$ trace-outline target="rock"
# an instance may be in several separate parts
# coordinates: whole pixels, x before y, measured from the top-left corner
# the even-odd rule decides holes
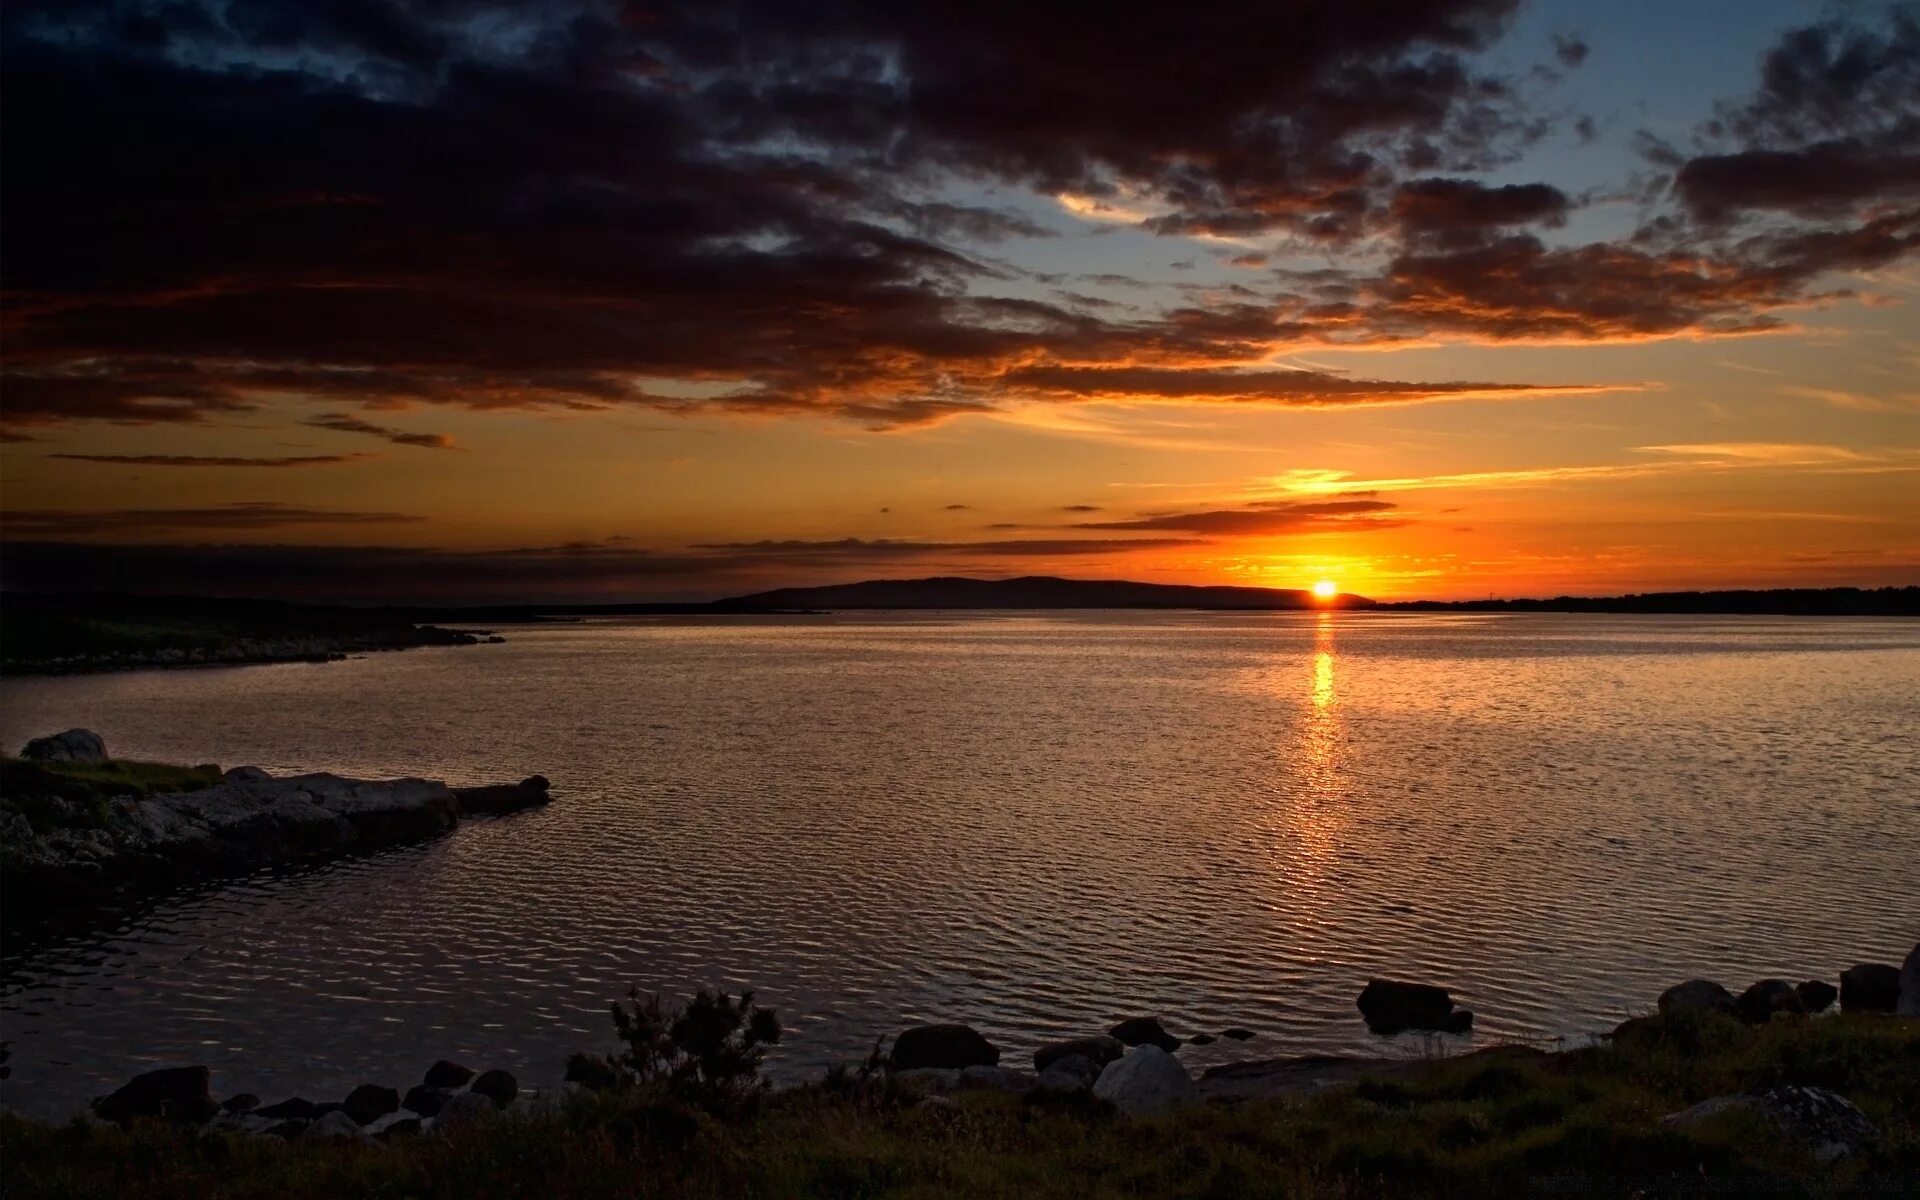
[[[402,1101],[403,1108],[425,1117],[433,1117],[439,1112],[453,1093],[450,1089],[440,1088],[432,1088],[423,1084],[416,1086],[408,1091]]]
[[[1751,1024],[1765,1024],[1777,1013],[1804,1014],[1805,1008],[1794,985],[1785,980],[1769,978],[1758,981],[1743,992],[1736,1002],[1737,1012],[1742,1021]]]
[[[272,776],[262,768],[251,765],[234,767],[223,773],[223,779],[232,782],[262,782],[271,781]]]
[[[517,784],[490,785],[452,789],[463,815],[489,814],[502,815],[550,803],[549,782],[544,776],[535,775]]]
[[[1106,1066],[1093,1086],[1093,1095],[1111,1103],[1123,1113],[1134,1116],[1154,1114],[1198,1100],[1200,1096],[1197,1086],[1179,1061],[1158,1045],[1142,1044],[1129,1051],[1125,1057]]]
[[[1707,1011],[1732,1014],[1737,1013],[1737,1004],[1733,996],[1718,983],[1695,978],[1669,988],[1658,999],[1658,1011],[1663,1016],[1683,1011]]]
[[[1187,1040],[1187,1045],[1200,1046],[1205,1046],[1213,1044],[1217,1040],[1214,1035],[1203,1033],[1190,1036]]]
[[[1627,1019],[1618,1025],[1608,1036],[1615,1046],[1628,1048],[1652,1046],[1663,1040],[1667,1029],[1665,1018],[1658,1016],[1641,1016]]]
[[[311,1122],[298,1136],[304,1141],[372,1142],[371,1137],[344,1110],[327,1113]]]
[[[309,1127],[312,1122],[306,1119],[292,1119],[273,1124],[262,1131],[265,1136],[278,1137],[287,1140],[291,1140],[301,1135]]]
[[[1042,1090],[1052,1092],[1079,1092],[1089,1090],[1100,1075],[1105,1066],[1077,1053],[1052,1060],[1039,1075],[1036,1085]]]
[[[357,1124],[365,1126],[401,1108],[399,1093],[394,1088],[368,1084],[363,1084],[353,1089],[342,1104],[342,1111]]]
[[[1070,1057],[1080,1057],[1090,1061],[1095,1066],[1095,1074],[1108,1063],[1124,1056],[1127,1047],[1115,1037],[1099,1036],[1049,1043],[1036,1050],[1033,1056],[1035,1070],[1043,1073],[1054,1063]]]
[[[962,1024],[930,1024],[913,1027],[898,1036],[891,1051],[890,1062],[897,1071],[924,1068],[956,1069],[979,1065],[992,1066],[998,1063],[1000,1051],[975,1029]]]
[[[203,1129],[203,1134],[211,1135],[224,1133],[253,1136],[263,1135],[277,1124],[273,1120],[250,1114],[220,1112]]]
[[[311,1120],[320,1114],[321,1107],[298,1096],[282,1102],[255,1110],[255,1115],[284,1121],[303,1120]]]
[[[891,1077],[893,1082],[910,1090],[936,1093],[956,1090],[960,1084],[961,1068],[910,1068],[893,1072]]]
[[[1370,1029],[1377,1034],[1394,1034],[1410,1029],[1433,1031],[1465,1031],[1454,1027],[1461,1022],[1454,1014],[1454,1003],[1446,990],[1436,986],[1373,978],[1355,1001]],[[1471,1019],[1468,1015],[1465,1024],[1470,1027]]]
[[[515,1077],[503,1069],[493,1069],[484,1072],[474,1079],[469,1088],[470,1093],[481,1095],[491,1099],[497,1107],[504,1109],[511,1104],[519,1090]]]
[[[1797,985],[1795,990],[1803,1011],[1809,1014],[1816,1014],[1824,1011],[1832,1005],[1838,996],[1838,989],[1828,982],[1821,980],[1808,980]]]
[[[43,762],[102,763],[108,759],[103,739],[96,733],[85,729],[75,728],[57,734],[30,740],[22,749],[20,757],[27,760]]]
[[[1900,969],[1886,964],[1870,963],[1856,965],[1842,972],[1840,984],[1840,1004],[1842,1012],[1896,1012],[1900,997]]]
[[[1119,1022],[1108,1031],[1109,1035],[1129,1047],[1152,1045],[1170,1053],[1178,1049],[1181,1043],[1164,1029],[1157,1018],[1147,1016],[1130,1018]]]
[[[1474,1013],[1469,1010],[1456,1008],[1448,1017],[1442,1028],[1442,1032],[1459,1035],[1463,1035],[1471,1032],[1474,1021]]]
[[[210,1071],[204,1065],[155,1070],[137,1076],[111,1094],[93,1102],[92,1109],[102,1119],[124,1125],[138,1119],[159,1119],[191,1124],[201,1124],[211,1119],[221,1108],[209,1095]]]
[[[1904,961],[1899,977],[1899,996],[1896,1010],[1903,1016],[1920,1016],[1920,944],[1916,944]]]
[[[1844,1098],[1823,1088],[1804,1086],[1779,1086],[1756,1092],[1716,1097],[1662,1118],[1662,1124],[1690,1128],[1731,1111],[1751,1111],[1761,1114],[1787,1134],[1809,1144],[1819,1162],[1829,1162],[1858,1153],[1875,1143],[1879,1132],[1860,1110]]]
[[[498,635],[490,635],[484,640],[488,644],[504,644],[507,640],[504,636]]]
[[[428,1088],[441,1089],[453,1089],[465,1086],[477,1074],[472,1069],[449,1060],[439,1060],[428,1069],[423,1080],[423,1085]]]
[[[1256,1036],[1254,1031],[1241,1027],[1234,1027],[1223,1031],[1221,1037],[1242,1041],[1251,1040]]]
[[[437,1137],[459,1128],[472,1125],[498,1115],[499,1109],[490,1098],[480,1093],[468,1091],[455,1093],[432,1119],[430,1130]]]
[[[962,1089],[984,1088],[1015,1092],[1025,1092],[1037,1084],[1037,1076],[1031,1072],[997,1066],[976,1065],[964,1068],[960,1072],[958,1086]]]
[[[260,1100],[258,1096],[248,1093],[243,1093],[232,1096],[220,1104],[221,1109],[224,1113],[237,1115],[253,1113],[260,1105]]]
[[[384,1139],[394,1136],[417,1134],[423,1130],[423,1119],[405,1111],[397,1111],[385,1115],[364,1127],[367,1134],[377,1139]]]

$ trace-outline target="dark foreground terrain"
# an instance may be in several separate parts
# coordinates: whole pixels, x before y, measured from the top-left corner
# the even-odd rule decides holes
[[[1611,1044],[1553,1055],[1507,1047],[1294,1096],[1193,1104],[1157,1117],[1125,1117],[1090,1096],[1017,1095],[990,1088],[931,1098],[883,1074],[846,1074],[818,1086],[770,1094],[750,1108],[716,1112],[666,1081],[575,1095],[422,1134],[291,1140],[137,1121],[126,1129],[87,1120],[56,1128],[0,1116],[0,1147],[9,1197],[178,1197],[182,1198],[495,1197],[1064,1197],[1711,1196],[1911,1196],[1920,1188],[1920,1021],[1894,1016],[1779,1017],[1757,1028],[1715,1013],[1693,1012],[1641,1021]],[[1662,1120],[1709,1099],[1784,1085],[1830,1089],[1856,1104],[1876,1129],[1838,1154],[1744,1106]]]

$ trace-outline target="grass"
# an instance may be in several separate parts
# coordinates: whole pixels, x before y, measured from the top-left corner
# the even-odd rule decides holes
[[[114,759],[101,763],[36,762],[0,756],[0,809],[20,812],[38,834],[64,828],[105,828],[113,800],[204,788],[220,781],[221,769],[213,764],[190,767]]]
[[[469,1128],[447,1138],[403,1138],[382,1146],[292,1144],[147,1126],[128,1131],[78,1122],[58,1129],[0,1116],[0,1152],[10,1197],[306,1198],[491,1196],[717,1198],[752,1197],[1183,1197],[1205,1200],[1245,1197],[1648,1196],[1910,1196],[1920,1184],[1920,1021],[1846,1016],[1744,1028],[1722,1017],[1679,1021],[1635,1043],[1548,1056],[1505,1050],[1440,1062],[1413,1078],[1375,1080],[1303,1098],[1202,1105],[1157,1120],[1127,1121],[1088,1101],[1040,1103],[998,1093],[964,1093],[949,1107],[922,1107],[887,1087],[812,1088],[777,1094],[755,1114],[726,1123],[648,1092],[576,1097],[558,1109]],[[1709,1096],[1787,1082],[1826,1085],[1855,1101],[1883,1132],[1868,1154],[1825,1167],[1807,1149],[1739,1113],[1690,1131],[1662,1126],[1659,1117]]]

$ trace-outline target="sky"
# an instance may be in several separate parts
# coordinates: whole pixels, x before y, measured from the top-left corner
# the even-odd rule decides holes
[[[393,0],[11,0],[0,15],[0,582],[11,588],[101,588],[359,601],[601,601],[710,598],[778,586],[948,574],[1061,576],[1302,587],[1323,579],[1377,599],[1602,594],[1675,588],[1920,584],[1920,7],[1899,3],[1314,0],[1160,5]]]

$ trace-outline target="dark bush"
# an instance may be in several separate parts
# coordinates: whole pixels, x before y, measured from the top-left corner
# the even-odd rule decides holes
[[[636,989],[627,1003],[615,1003],[610,1009],[617,1034],[627,1049],[602,1060],[616,1086],[659,1085],[670,1095],[717,1113],[741,1111],[755,1103],[768,1086],[760,1074],[766,1047],[780,1042],[781,1030],[775,1011],[755,1006],[751,991],[732,999],[727,993],[700,989],[681,1007],[669,1011],[657,995],[643,997]]]

